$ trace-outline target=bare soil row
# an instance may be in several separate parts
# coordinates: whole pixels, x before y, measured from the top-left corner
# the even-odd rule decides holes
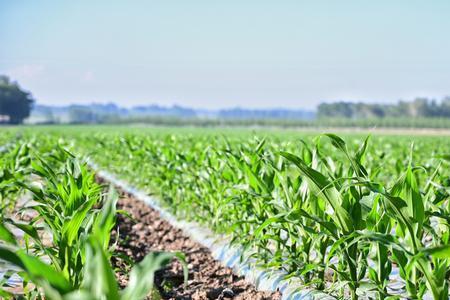
[[[149,251],[182,251],[186,256],[189,272],[189,277],[187,285],[183,285],[183,270],[181,264],[175,260],[168,267],[158,272],[155,282],[162,299],[192,299],[196,300],[207,299],[281,299],[280,293],[274,293],[257,291],[253,285],[249,283],[242,277],[235,275],[232,270],[214,259],[209,250],[185,235],[181,230],[174,227],[160,217],[159,213],[141,201],[137,200],[131,195],[122,192],[117,208],[125,210],[133,216],[134,220],[120,215],[118,221],[119,246],[117,251],[136,262],[142,260]],[[122,286],[126,285],[127,278],[124,260],[116,257],[113,262],[117,270],[117,275]]]

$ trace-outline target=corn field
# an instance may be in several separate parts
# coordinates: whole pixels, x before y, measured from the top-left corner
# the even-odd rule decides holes
[[[53,138],[41,139],[31,139],[7,140],[8,144],[2,150],[0,164],[1,168],[0,179],[1,220],[0,227],[0,260],[7,263],[9,269],[3,270],[3,277],[0,282],[0,297],[8,299],[144,299],[153,289],[153,280],[155,272],[176,257],[183,261],[182,253],[150,253],[138,264],[131,269],[129,286],[120,291],[110,261],[118,241],[111,241],[111,232],[114,227],[116,216],[122,212],[116,210],[117,194],[113,188],[99,185],[95,180],[95,174],[80,160],[67,150]],[[17,296],[9,290],[10,285],[7,281],[16,274],[23,279],[23,291]],[[16,202],[25,193],[33,200],[17,209]],[[23,233],[17,237],[17,231]]]
[[[163,206],[181,219],[197,222],[221,235],[230,237],[231,243],[244,249],[242,260],[254,259],[259,267],[285,273],[285,281],[295,277],[307,288],[322,291],[339,299],[448,299],[450,274],[450,170],[450,139],[446,137],[418,137],[311,134],[272,132],[217,133],[193,129],[178,131],[173,129],[138,130],[134,129],[100,130],[82,128],[5,130],[0,136],[1,151],[0,196],[1,201],[0,258],[13,266],[2,279],[1,297],[12,296],[6,287],[6,279],[16,272],[29,284],[28,297],[58,299],[142,299],[151,291],[154,272],[175,257],[183,261],[182,253],[150,253],[140,266],[133,269],[129,288],[119,291],[109,262],[117,242],[110,238],[115,225],[117,196],[113,188],[97,184],[94,171],[85,164],[86,159],[157,198]],[[33,198],[32,205],[15,210],[17,199],[26,194]],[[21,216],[27,211],[33,211],[31,220],[18,222],[12,216]],[[18,239],[13,233],[13,227],[23,232],[23,238]],[[43,241],[44,233],[50,236],[50,241]]]

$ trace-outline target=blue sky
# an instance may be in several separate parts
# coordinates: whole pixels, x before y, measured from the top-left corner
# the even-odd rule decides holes
[[[350,100],[389,102],[421,96],[440,98],[450,94],[450,1],[286,1],[171,1],[31,1],[0,0],[0,73],[9,75],[34,94],[39,103],[54,104],[101,102],[114,102],[126,106],[155,103],[165,105],[176,104],[201,108],[244,107],[271,107],[314,108],[319,102],[343,99]]]

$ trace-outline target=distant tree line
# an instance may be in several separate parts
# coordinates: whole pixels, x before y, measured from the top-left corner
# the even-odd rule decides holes
[[[317,115],[320,118],[347,118],[352,119],[375,118],[403,117],[426,118],[450,118],[450,97],[446,97],[440,101],[437,101],[433,99],[423,98],[416,98],[415,100],[407,102],[405,101],[400,101],[396,104],[379,104],[355,103],[342,101],[331,103],[323,103],[318,106]]]
[[[277,109],[253,110],[236,108],[214,111],[198,110],[176,106],[170,107],[163,107],[155,105],[135,107],[130,109],[123,108],[111,103],[107,104],[75,105],[57,107],[37,105],[33,106],[35,101],[30,93],[19,86],[17,82],[12,81],[6,76],[0,75],[0,123],[19,124],[29,117],[33,107],[33,111],[34,121],[28,122],[38,124],[68,123],[77,124],[109,124],[140,123],[169,126],[181,126],[185,125],[200,126],[260,126],[293,127],[375,127],[450,128],[450,97],[446,97],[438,101],[426,98],[417,98],[412,101],[400,101],[395,104],[378,104],[356,103],[343,101],[331,103],[323,103],[319,105],[316,114],[318,118],[314,118],[314,113],[301,110]]]
[[[427,128],[446,129],[450,128],[450,118],[440,118],[442,117],[426,118],[389,117],[381,118],[354,119],[346,118],[322,118],[310,120],[294,119],[244,119],[240,118],[236,119],[206,118],[186,118],[162,116],[142,116],[138,117],[134,116],[129,117],[113,116],[104,116],[104,118],[98,119],[98,123],[103,124],[145,124],[159,126],[183,126],[206,127],[257,127],[292,128],[321,128],[325,127],[336,128],[352,128],[354,127],[361,128]]]

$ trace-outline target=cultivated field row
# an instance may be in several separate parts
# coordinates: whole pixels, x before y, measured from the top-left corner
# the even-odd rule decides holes
[[[86,201],[99,189],[84,176],[79,180],[79,166],[72,167],[70,162],[64,164],[65,182],[55,173],[71,155],[65,149],[95,161],[99,166],[158,198],[163,206],[181,219],[194,221],[231,238],[232,243],[244,249],[245,259],[255,260],[260,268],[281,270],[287,274],[285,279],[296,278],[307,288],[320,290],[339,298],[422,298],[447,299],[449,274],[449,189],[450,183],[448,167],[450,144],[445,138],[417,137],[413,146],[407,138],[391,137],[362,138],[348,136],[344,139],[332,134],[314,137],[308,136],[303,140],[272,135],[265,137],[243,135],[183,134],[162,131],[154,133],[113,132],[101,133],[72,130],[61,139],[61,132],[54,132],[45,138],[29,131],[18,136],[14,131],[1,137],[3,143],[13,142],[8,155],[3,155],[3,169],[9,171],[2,181],[2,201],[7,204],[22,189],[29,189],[38,203],[64,195],[61,185],[78,192],[66,195],[71,208],[60,208],[61,235],[55,238],[62,241],[55,253],[33,243],[33,251],[49,257],[65,251],[75,244],[76,271],[70,271],[71,266],[60,268],[73,288],[81,288],[86,277],[72,278],[72,273],[84,268],[85,256],[111,252],[109,238],[99,238],[101,245],[90,245],[98,217],[110,201]],[[68,221],[68,212],[75,204],[86,210],[86,215],[96,211],[75,230],[61,230]],[[41,187],[40,192],[25,179],[29,173],[40,176],[44,182],[44,187],[55,186],[47,196],[48,190]],[[22,151],[35,153],[39,153],[34,159],[13,153]],[[394,280],[401,282],[398,289],[391,289]],[[54,217],[42,219],[52,225]],[[24,255],[30,255],[30,251],[25,249]]]

